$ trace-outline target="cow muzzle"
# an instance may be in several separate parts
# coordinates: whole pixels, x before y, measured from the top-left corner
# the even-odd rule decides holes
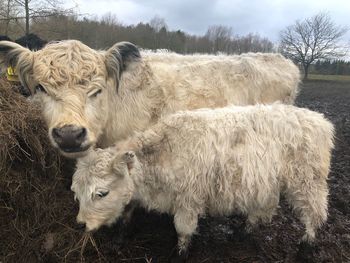
[[[52,137],[53,139],[57,144],[60,150],[66,153],[73,153],[86,151],[89,147],[91,145],[84,143],[87,139],[87,132],[86,128],[73,125],[65,125],[65,126],[58,128],[53,128],[52,131]]]

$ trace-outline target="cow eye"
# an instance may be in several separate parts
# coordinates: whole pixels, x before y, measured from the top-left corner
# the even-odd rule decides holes
[[[98,97],[96,96],[99,95],[101,92],[102,94],[102,89],[98,89],[100,90],[97,90],[94,92],[88,95],[90,98]]]
[[[102,190],[104,191],[101,190],[96,192],[96,196],[99,196],[97,197],[102,198],[108,195],[109,193],[109,191],[107,190]]]
[[[35,88],[35,92],[42,92],[47,93],[44,87],[40,84],[38,84]]]

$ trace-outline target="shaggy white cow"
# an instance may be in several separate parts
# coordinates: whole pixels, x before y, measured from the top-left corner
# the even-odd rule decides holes
[[[109,225],[120,217],[126,205],[132,200],[138,201],[144,208],[174,215],[174,222],[178,237],[179,254],[184,253],[197,226],[198,218],[206,214],[215,215],[228,215],[237,212],[247,215],[247,223],[252,226],[260,220],[264,222],[270,221],[278,206],[280,193],[284,194],[306,228],[303,240],[311,242],[315,239],[315,231],[327,219],[327,177],[329,172],[331,152],[333,145],[333,126],[322,114],[288,105],[274,104],[269,106],[235,106],[212,110],[208,109],[180,112],[166,117],[153,127],[126,140],[119,143],[116,148],[93,151],[84,158],[79,159],[71,188],[80,203],[80,209],[76,221],[86,224],[86,231],[96,230],[104,224]]]
[[[119,139],[126,138],[133,131],[142,131],[158,121],[158,117],[180,110],[195,109],[205,107],[221,107],[230,104],[241,105],[279,101],[292,104],[298,92],[299,71],[293,63],[278,54],[247,54],[239,56],[184,56],[167,53],[163,55],[146,52],[142,54],[133,44],[125,42],[118,43],[106,51],[96,51],[78,41],[70,40],[46,45],[42,50],[33,52],[14,43],[4,41],[0,42],[0,57],[9,64],[15,65],[22,83],[34,93],[36,100],[42,102],[44,115],[49,128],[49,136],[53,145],[68,157],[77,157],[85,155],[90,147],[96,144],[101,147],[109,146]]]

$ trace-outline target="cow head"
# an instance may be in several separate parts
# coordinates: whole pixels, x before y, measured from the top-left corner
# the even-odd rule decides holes
[[[73,176],[71,190],[74,192],[75,198],[79,203],[79,212],[77,218],[77,222],[82,225],[86,226],[86,231],[91,231],[96,230],[103,225],[110,225],[116,221],[122,214],[125,208],[131,201],[134,191],[134,186],[133,181],[130,175],[140,171],[140,166],[137,158],[134,152],[117,152],[110,149],[92,151],[86,156],[78,160],[76,172]]]
[[[69,40],[48,44],[41,50],[34,52],[15,43],[6,41],[0,41],[0,62],[15,67],[23,86],[32,92],[33,100],[41,104],[44,117],[48,125],[49,137],[54,147],[58,148],[64,156],[75,158],[84,156],[89,148],[94,145],[103,132],[109,116],[111,114],[108,110],[111,103],[111,98],[117,95],[121,75],[133,61],[139,60],[140,54],[136,46],[127,42],[119,42],[106,51],[96,51],[78,41]]]

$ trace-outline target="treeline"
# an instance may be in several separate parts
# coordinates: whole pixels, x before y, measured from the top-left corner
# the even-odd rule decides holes
[[[337,75],[350,75],[350,61],[338,60],[325,60],[323,61],[318,61],[314,64],[312,65],[310,69],[310,73],[316,74]]]
[[[108,14],[99,19],[97,18],[85,18],[81,19],[74,15],[66,16],[52,16],[33,20],[31,24],[31,32],[32,32],[47,40],[77,39],[94,48],[105,48],[110,46],[119,41],[129,41],[143,48],[150,49],[165,49],[180,53],[217,53],[221,52],[229,54],[238,54],[246,52],[272,52],[274,48],[273,44],[269,39],[261,37],[257,34],[250,34],[243,36],[234,35],[232,28],[224,26],[211,26],[204,35],[198,36],[189,34],[180,30],[169,30],[163,18],[154,17],[149,23],[140,23],[136,25],[124,25],[118,21],[114,15]]]

